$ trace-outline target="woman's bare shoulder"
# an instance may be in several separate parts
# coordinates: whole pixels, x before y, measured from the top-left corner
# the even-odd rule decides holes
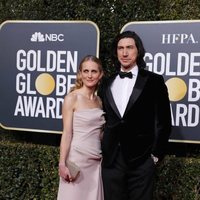
[[[76,103],[78,97],[77,93],[73,91],[73,92],[68,93],[64,98],[64,104],[66,104],[68,106],[74,107]]]
[[[102,109],[102,101],[100,97],[98,96],[97,95],[97,99],[100,106]]]

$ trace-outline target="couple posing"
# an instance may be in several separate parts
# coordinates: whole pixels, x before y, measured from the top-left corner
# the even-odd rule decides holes
[[[162,76],[145,70],[146,65],[143,58],[145,54],[145,50],[142,42],[139,36],[135,32],[127,31],[120,34],[114,39],[113,46],[113,60],[117,73],[106,79],[102,79],[103,75],[103,68],[100,60],[94,56],[89,55],[84,58],[80,65],[75,84],[69,93],[65,96],[62,113],[63,117],[63,132],[60,145],[59,172],[60,178],[57,200],[152,200],[153,196],[154,179],[156,164],[164,158],[171,129],[171,123],[170,106],[167,88]],[[81,170],[80,174],[75,181],[71,175],[69,169],[66,164],[66,160],[72,161],[78,165]]]

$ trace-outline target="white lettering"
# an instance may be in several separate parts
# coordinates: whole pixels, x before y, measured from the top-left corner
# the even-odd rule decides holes
[[[16,76],[16,91],[20,94],[27,92],[25,93],[30,94],[36,94],[36,91],[35,90],[31,90],[31,75],[32,74],[28,73],[26,75],[22,73],[18,73]]]
[[[173,126],[193,127],[197,126],[199,123],[199,115],[200,109],[199,111],[199,106],[195,104],[187,104],[189,105],[181,104],[174,104],[176,105],[171,105],[171,109],[172,123]],[[173,106],[173,110],[172,108]]]
[[[200,98],[200,80],[198,79],[189,79],[188,92],[188,101],[191,102],[198,101]]]
[[[193,34],[186,34],[184,33],[180,34],[176,33],[178,34],[162,34],[162,36],[161,43],[164,44],[177,44],[175,43],[183,44],[187,44],[191,43],[194,44],[195,42],[195,40]]]
[[[61,109],[63,101],[63,99],[61,98],[57,98],[55,99],[51,97],[44,98],[40,97],[32,96],[18,96],[15,108],[14,116],[36,117],[49,118],[53,118],[60,119],[62,118]]]

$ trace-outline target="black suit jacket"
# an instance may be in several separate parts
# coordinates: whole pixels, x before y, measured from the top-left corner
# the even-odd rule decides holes
[[[151,153],[161,159],[165,156],[165,150],[171,130],[171,119],[170,106],[167,89],[162,76],[145,70],[139,69],[138,76],[127,106],[123,117],[121,117],[113,98],[111,91],[111,85],[116,76],[110,77],[109,79],[105,79],[99,89],[99,95],[102,99],[104,111],[106,112],[106,121],[102,143],[103,163],[104,166],[111,166],[115,158],[119,144],[125,160],[129,165],[134,165],[138,164],[148,157]]]

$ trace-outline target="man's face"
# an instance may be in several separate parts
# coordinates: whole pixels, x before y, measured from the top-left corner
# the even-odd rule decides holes
[[[120,40],[119,41],[117,47],[117,55],[118,59],[121,64],[122,69],[125,71],[127,70],[128,71],[133,68],[136,64],[136,60],[138,55],[138,51],[136,46],[135,43],[134,39],[130,38],[124,38]]]

